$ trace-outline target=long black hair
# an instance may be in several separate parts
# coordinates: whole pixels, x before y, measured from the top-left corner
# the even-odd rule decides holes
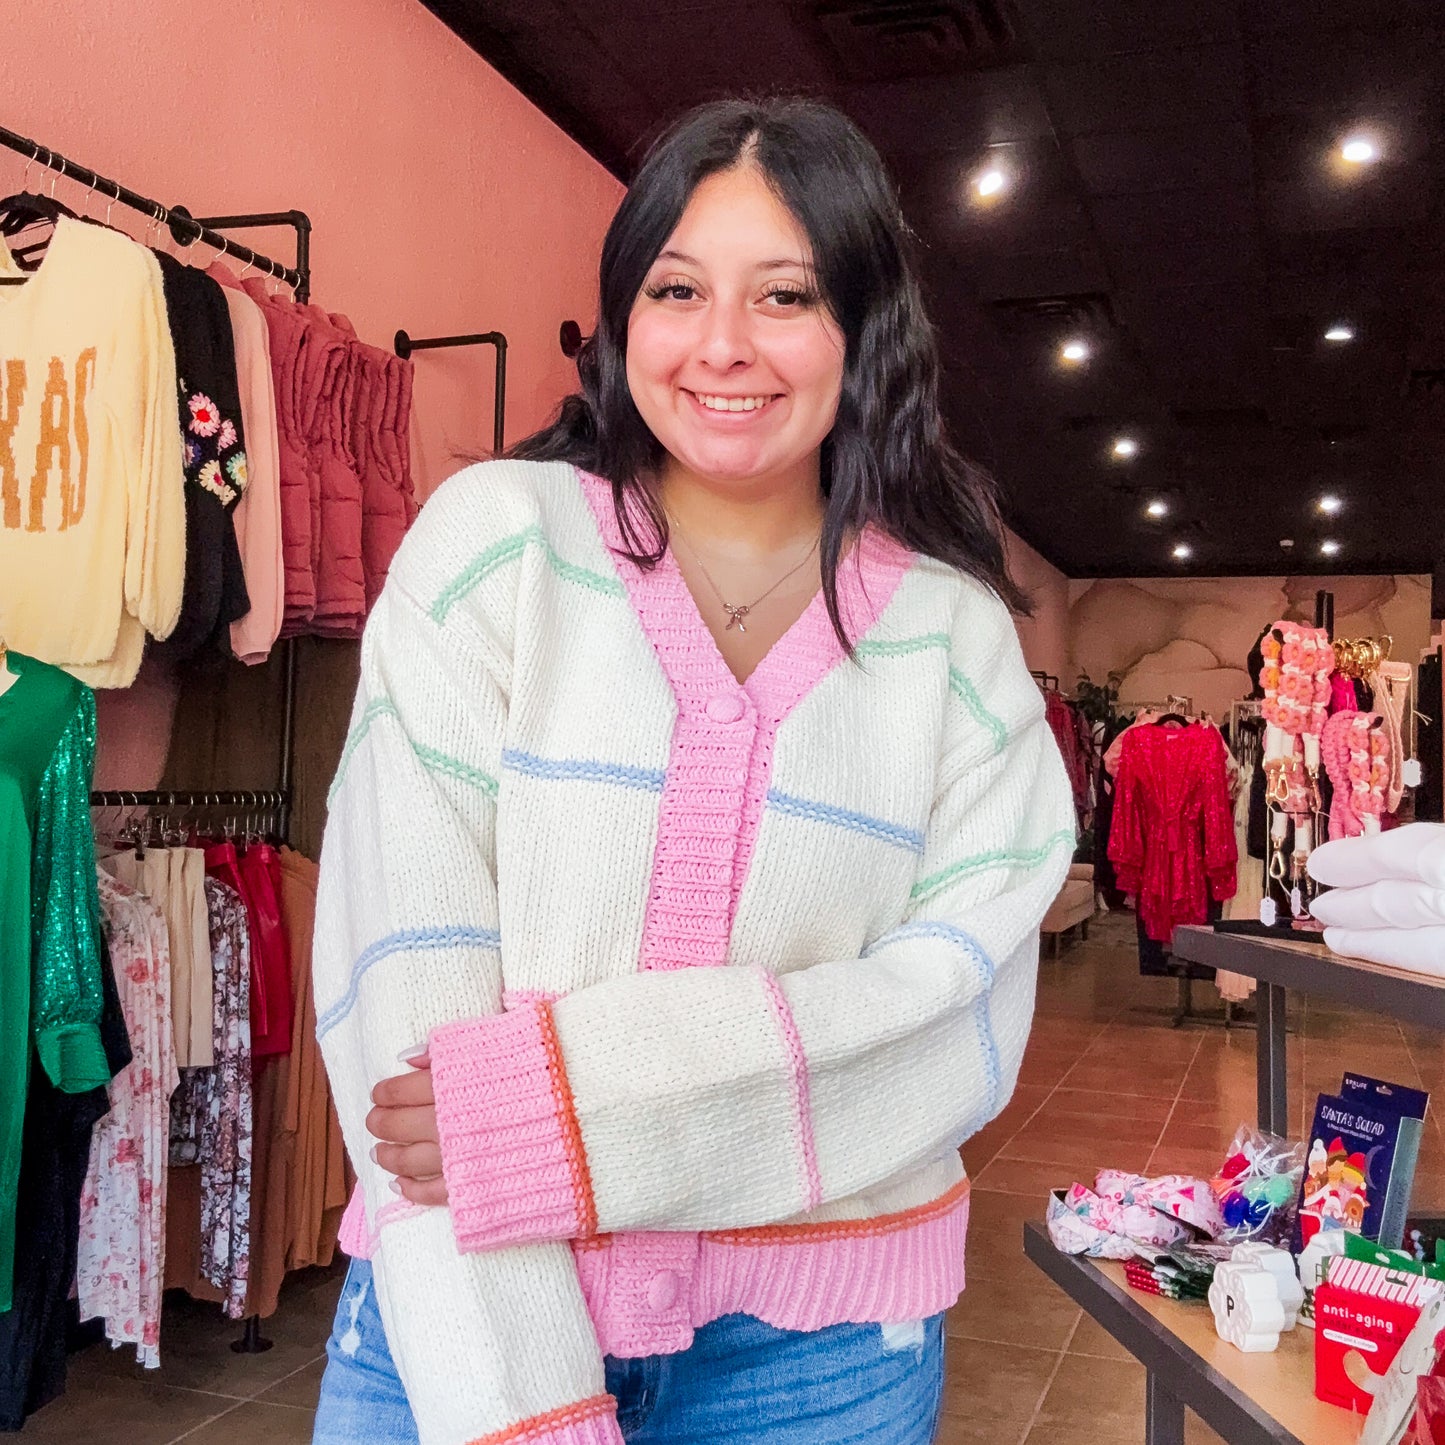
[[[626,375],[627,322],[647,273],[680,220],[694,190],[707,177],[745,163],[755,165],[810,238],[817,284],[846,341],[843,378],[835,422],[821,449],[821,481],[826,504],[820,547],[822,585],[830,619],[845,649],[853,651],[838,606],[837,569],[847,537],[871,523],[908,547],[978,579],[1018,612],[1028,613],[1028,600],[1007,574],[1001,518],[992,481],[952,448],[939,410],[937,346],[915,273],[912,238],[880,155],[853,123],[838,110],[812,99],[739,99],[703,104],[682,117],[653,143],[609,227],[600,254],[598,327],[577,356],[581,390],[565,399],[554,422],[511,448],[507,455],[525,460],[565,460],[610,481],[627,554],[641,567],[655,566],[667,550],[667,519],[651,483],[664,454],[633,402]]]

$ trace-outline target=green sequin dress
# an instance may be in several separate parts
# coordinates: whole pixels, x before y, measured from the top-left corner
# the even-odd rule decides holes
[[[56,667],[10,652],[8,662],[17,679],[0,698],[0,1313],[11,1306],[16,1197],[26,1096],[32,1052],[55,1087],[77,1094],[110,1082],[99,1026],[102,1004],[99,905],[89,795],[95,748],[95,705],[92,690]]]

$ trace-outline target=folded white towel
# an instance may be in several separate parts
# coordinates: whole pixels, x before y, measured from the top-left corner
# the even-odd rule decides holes
[[[1445,891],[1423,883],[1397,879],[1389,879],[1363,887],[1334,889],[1319,896],[1310,909],[1315,918],[1326,925],[1348,929],[1412,929],[1445,925]]]
[[[1309,860],[1309,873],[1316,881],[1331,887],[1361,887],[1389,879],[1406,879],[1445,889],[1445,824],[1417,823],[1377,835],[1335,840],[1324,844],[1312,853]]]
[[[1364,930],[1330,927],[1325,930],[1324,941],[1332,951],[1345,957],[1360,959],[1432,976],[1445,977],[1445,926],[1402,929],[1390,928]]]

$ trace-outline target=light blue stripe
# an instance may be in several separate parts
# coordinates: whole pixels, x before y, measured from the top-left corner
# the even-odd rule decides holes
[[[767,796],[767,805],[786,815],[804,818],[857,832],[921,854],[924,847],[924,833],[878,818],[815,801],[800,798],[772,789]]]
[[[967,931],[945,922],[933,920],[920,920],[901,925],[878,938],[864,950],[862,957],[868,957],[891,944],[915,938],[937,938],[951,943],[963,950],[981,969],[986,987],[991,987],[995,974],[995,965],[980,943]]]
[[[355,961],[346,993],[317,1019],[316,1031],[318,1040],[342,1022],[356,1004],[361,980],[371,967],[388,957],[403,952],[435,950],[455,946],[477,946],[492,949],[500,948],[500,934],[497,930],[471,926],[405,930],[385,936],[368,946]]]
[[[991,1024],[990,1001],[996,966],[981,944],[965,930],[941,921],[921,920],[892,929],[862,951],[865,958],[891,944],[916,938],[934,938],[946,941],[960,948],[982,971],[984,987],[973,1008],[974,1022],[988,1082],[988,1086],[981,1108],[972,1118],[964,1134],[964,1140],[989,1122],[997,1112],[1002,1080],[1000,1054]]]
[[[506,749],[501,756],[504,766],[516,772],[539,778],[553,780],[602,782],[644,791],[662,792],[665,781],[664,771],[587,759],[548,759],[516,749]]]

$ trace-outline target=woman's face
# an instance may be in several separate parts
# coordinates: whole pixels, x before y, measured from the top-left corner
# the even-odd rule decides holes
[[[633,400],[649,429],[676,462],[707,479],[730,484],[804,479],[816,483],[818,448],[832,427],[840,395],[844,358],[844,335],[816,292],[808,236],[754,167],[745,165],[710,177],[697,186],[679,223],[651,267],[630,314],[626,371]]]

